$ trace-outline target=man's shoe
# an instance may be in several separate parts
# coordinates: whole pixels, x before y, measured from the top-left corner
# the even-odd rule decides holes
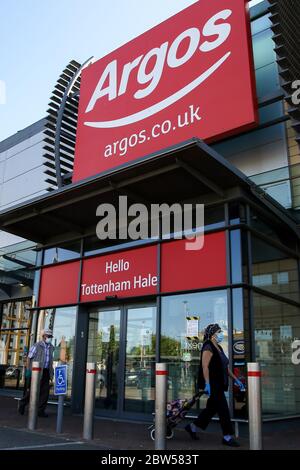
[[[233,438],[232,438],[229,440],[227,440],[223,438],[222,443],[224,445],[231,447],[240,447],[240,444]]]
[[[38,417],[40,417],[47,418],[48,416],[49,415],[44,412],[38,412]]]
[[[191,426],[189,423],[186,427],[185,425],[185,429],[190,436],[193,440],[199,440],[199,437],[198,437],[196,432],[192,431]]]
[[[19,401],[18,406],[18,411],[20,415],[24,415],[25,411],[25,404],[21,402],[23,401]]]

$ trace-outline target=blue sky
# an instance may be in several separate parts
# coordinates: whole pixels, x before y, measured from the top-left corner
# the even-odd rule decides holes
[[[1,11],[0,24],[0,88],[5,83],[5,103],[0,105],[0,141],[38,120],[46,114],[47,106],[51,92],[59,75],[69,60],[74,59],[82,63],[91,56],[99,58],[198,0],[153,0],[149,1],[131,0],[0,0]],[[257,3],[263,0],[253,0]]]

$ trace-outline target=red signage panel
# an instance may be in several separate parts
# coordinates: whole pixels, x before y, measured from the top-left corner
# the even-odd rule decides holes
[[[254,125],[257,121],[250,24],[246,0],[201,0],[87,67],[82,73],[73,181],[77,181],[131,161],[193,137],[199,137],[209,142]]]
[[[213,234],[205,235],[204,240],[204,246],[201,250],[190,251],[186,250],[186,240],[179,240],[169,243],[162,243],[161,260],[161,293],[207,288],[215,286],[219,286],[226,285],[227,281],[226,270],[226,245],[225,232],[219,232]]]
[[[42,269],[39,299],[39,307],[46,307],[73,304],[77,303],[79,286],[80,288],[80,302],[87,302],[104,300],[108,297],[116,296],[120,298],[147,295],[154,295],[158,293],[159,283],[158,251],[159,245],[148,246],[90,258],[83,261],[82,273],[80,282],[80,262],[76,261],[47,267]],[[226,272],[226,246],[225,231],[212,234],[205,235],[204,246],[201,250],[190,251],[186,250],[187,239],[161,243],[161,274],[160,287],[162,293],[199,289],[225,285],[227,281]]]
[[[108,297],[115,296],[120,298],[154,294],[156,294],[158,286],[157,267],[157,246],[149,246],[151,247],[140,248],[93,258],[84,261],[81,284],[81,302],[89,301],[104,300]]]
[[[80,269],[80,265],[79,261],[47,267],[42,269],[41,280],[39,295],[39,306],[44,307],[49,306],[73,304],[78,302],[78,297],[79,275]]]

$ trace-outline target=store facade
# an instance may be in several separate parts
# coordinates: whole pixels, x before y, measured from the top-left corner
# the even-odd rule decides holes
[[[168,76],[147,74],[149,64],[135,51],[135,42],[86,68],[82,75],[74,170],[72,183],[64,185],[52,192],[0,213],[1,227],[5,230],[36,242],[38,252],[33,289],[34,303],[31,309],[31,327],[35,340],[46,326],[54,331],[54,361],[68,364],[68,399],[74,412],[81,413],[83,408],[86,362],[96,362],[96,414],[103,416],[148,419],[154,407],[154,371],[156,362],[168,362],[168,398],[190,397],[196,391],[200,352],[205,325],[217,322],[222,326],[225,338],[224,346],[233,368],[242,381],[246,381],[246,362],[259,360],[263,371],[263,414],[269,419],[300,415],[300,367],[298,359],[300,332],[299,263],[299,232],[295,220],[283,206],[295,209],[298,198],[293,181],[269,185],[266,173],[279,169],[285,171],[289,164],[288,145],[292,139],[289,118],[285,111],[272,47],[265,52],[264,46],[271,41],[270,20],[266,8],[260,5],[252,19],[253,43],[256,47],[256,81],[259,105],[256,100],[249,23],[241,2],[237,8],[236,2],[221,0],[217,18],[209,1],[198,28],[190,28],[196,6],[171,29],[160,25],[157,47],[149,52],[147,39],[144,59],[164,58]],[[200,250],[188,250],[186,238],[178,239],[176,230],[164,230],[161,217],[156,235],[137,240],[129,238],[100,240],[96,233],[99,205],[110,204],[117,208],[120,196],[127,197],[130,204],[142,203],[149,208],[153,204],[204,204],[204,247]],[[229,46],[233,61],[200,97],[208,119],[201,118],[197,106],[190,104],[191,97],[177,105],[170,118],[162,108],[159,112],[159,125],[152,120],[151,113],[155,106],[147,101],[147,129],[140,131],[132,125],[141,112],[126,94],[134,64],[138,68],[139,85],[158,86],[157,99],[196,70],[198,61],[192,63],[198,53],[209,62],[217,59],[216,49],[226,63]],[[232,386],[227,394],[233,417],[247,419],[247,397]],[[279,204],[235,167],[236,162],[253,176],[259,167],[261,184],[284,205]],[[215,40],[211,27],[232,18],[232,38],[226,22],[221,42]],[[205,122],[205,137],[212,145],[193,137],[201,120]],[[114,90],[115,63],[121,64],[121,87]],[[130,110],[126,118],[132,121],[124,126],[124,116],[115,117],[119,109]],[[130,224],[131,218],[118,220],[117,230],[122,230]],[[222,81],[228,87],[215,98],[215,90]],[[68,143],[65,130],[60,150],[64,153]],[[48,128],[48,146],[56,131]],[[167,47],[166,36],[169,30],[174,34]],[[120,126],[116,132],[110,128],[116,120]],[[104,97],[106,101],[104,108],[96,104]],[[163,82],[163,90],[155,79],[157,75]],[[188,64],[188,75],[179,69]],[[170,124],[178,122],[177,133]],[[173,82],[170,78],[170,72],[177,74]],[[197,234],[202,227],[192,226]]]
[[[186,250],[187,239],[176,239],[176,234],[161,234],[153,239],[132,241],[99,240],[91,228],[97,223],[96,210],[100,202],[118,200],[119,192],[109,182],[112,177],[103,175],[76,184],[1,215],[4,224],[14,233],[30,230],[30,237],[41,241],[34,287],[36,305],[31,312],[36,335],[45,327],[54,329],[55,363],[61,361],[69,365],[69,399],[74,412],[82,412],[86,362],[97,362],[96,413],[103,416],[134,417],[147,418],[153,410],[155,361],[166,361],[169,368],[169,398],[188,396],[195,391],[203,329],[208,323],[219,322],[225,333],[225,347],[233,367],[242,380],[246,380],[246,363],[258,359],[263,369],[263,405],[265,418],[299,415],[299,366],[294,359],[300,331],[299,300],[299,243],[296,225],[283,208],[277,204],[230,164],[200,141],[193,140],[163,154],[148,157],[133,166],[114,171],[114,182],[122,181],[122,193],[132,195],[138,186],[144,195],[152,195],[148,188],[156,187],[155,196],[173,203],[194,200],[205,204],[205,226],[204,247],[200,250]],[[228,396],[234,417],[247,418],[246,398],[233,387]],[[184,165],[186,169],[189,162],[193,162],[193,171],[181,172]],[[210,187],[209,175],[214,175],[214,191]],[[75,226],[81,233],[74,234]]]

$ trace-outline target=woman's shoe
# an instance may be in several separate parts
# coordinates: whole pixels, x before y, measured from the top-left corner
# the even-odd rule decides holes
[[[191,426],[189,423],[186,427],[185,425],[185,429],[190,436],[193,440],[199,440],[199,437],[198,437],[196,432],[192,431]]]
[[[240,447],[240,444],[233,438],[232,438],[229,440],[227,440],[223,438],[222,443],[224,445],[232,447]]]

